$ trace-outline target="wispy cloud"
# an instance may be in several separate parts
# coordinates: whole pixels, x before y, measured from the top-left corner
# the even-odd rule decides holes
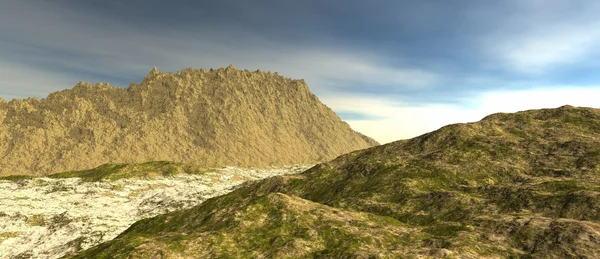
[[[465,110],[458,106],[454,105],[431,104],[419,106],[402,106],[393,100],[372,96],[343,95],[338,97],[328,96],[322,98],[323,102],[334,110],[339,110],[363,114],[367,117],[373,116],[377,116],[377,119],[353,118],[347,118],[346,121],[350,124],[352,128],[366,135],[371,136],[381,143],[387,143],[398,140],[414,137],[436,129],[447,124],[465,121],[472,121],[477,119],[471,119],[478,116],[472,116],[473,111]]]
[[[539,74],[560,65],[571,65],[597,55],[598,51],[596,47],[600,44],[600,23],[595,23],[590,25],[558,26],[538,32],[531,32],[526,35],[520,35],[515,37],[497,41],[490,47],[490,51],[496,55],[505,62],[505,66],[511,70],[532,74]]]
[[[43,9],[23,22],[12,26],[7,26],[11,20],[19,20],[15,13],[1,12],[0,22],[7,32],[0,39],[0,46],[10,51],[2,54],[5,60],[12,62],[17,73],[6,73],[4,88],[14,88],[20,85],[33,85],[49,75],[60,76],[66,79],[71,78],[71,83],[64,85],[53,85],[51,80],[46,80],[52,87],[42,86],[31,94],[38,95],[43,92],[53,89],[66,88],[78,81],[106,81],[117,80],[113,84],[127,85],[129,81],[139,79],[154,65],[163,71],[175,71],[185,67],[215,67],[233,64],[239,68],[257,69],[277,71],[289,77],[306,79],[317,93],[328,89],[357,91],[374,87],[391,86],[398,88],[428,87],[438,80],[439,75],[421,68],[389,66],[381,57],[363,50],[338,45],[334,42],[323,42],[319,44],[296,44],[285,41],[274,41],[267,35],[255,35],[240,28],[230,28],[225,31],[215,31],[208,28],[196,28],[191,31],[187,28],[155,27],[148,31],[95,14],[88,14],[46,3],[40,3]],[[350,89],[343,86],[346,81],[364,85],[359,89]],[[35,74],[35,81],[17,75],[24,74],[26,70]],[[33,8],[33,4],[18,2],[19,8]]]
[[[64,89],[65,87],[73,84],[69,78],[63,75],[28,67],[19,67],[12,63],[0,62],[0,97],[6,100],[17,99],[21,99],[27,97],[45,97],[48,93]]]
[[[531,89],[523,90],[490,90],[475,94],[471,100],[459,105],[445,104],[429,104],[418,106],[403,106],[392,100],[375,96],[342,95],[337,97],[333,96],[326,96],[321,100],[333,109],[362,114],[366,117],[347,118],[346,120],[352,128],[362,133],[373,137],[382,144],[398,140],[411,138],[437,129],[448,124],[472,122],[477,121],[490,114],[501,112],[514,112],[531,109],[552,108],[568,105],[600,108],[597,98],[600,94],[600,86],[584,87],[569,85],[546,85]],[[380,116],[376,119],[369,118],[370,116]]]
[[[596,16],[600,9],[600,5],[594,1],[572,1],[554,0],[552,1],[507,1],[509,12],[495,13],[496,17],[492,18],[496,23],[489,28],[481,42],[484,50],[494,61],[499,61],[503,69],[520,73],[532,75],[542,75],[547,72],[566,66],[570,66],[597,58],[599,53],[597,47],[600,43],[600,17]]]
[[[272,56],[276,58],[262,62],[253,62],[266,68],[275,70],[287,75],[306,79],[309,84],[321,92],[325,92],[327,88],[337,91],[360,91],[360,89],[350,89],[346,84],[350,82],[361,85],[363,90],[381,87],[391,87],[399,89],[429,88],[439,80],[440,76],[436,73],[416,68],[393,67],[387,64],[378,57],[360,50],[343,49],[331,50],[327,45],[319,48],[303,49],[298,47],[296,51],[284,53],[274,53],[265,56]]]
[[[337,111],[336,113],[342,120],[353,121],[378,121],[386,118],[375,114],[365,113],[357,111],[347,111],[341,110],[343,111]]]
[[[276,71],[287,77],[306,79],[311,91],[358,130],[382,142],[411,137],[436,129],[448,123],[473,121],[493,112],[567,104],[592,106],[590,96],[599,96],[595,89],[600,89],[600,76],[595,76],[600,65],[600,17],[600,3],[590,0],[503,1],[483,3],[459,0],[448,3],[437,1],[317,1],[231,0],[204,2],[182,0],[156,8],[158,0],[104,1],[6,1],[0,9],[0,98],[44,97],[51,92],[73,86],[79,81],[105,82],[126,87],[130,81],[140,81],[153,66],[172,72],[188,67],[215,68],[232,64],[240,69]],[[541,97],[552,102],[536,102]]]
[[[516,91],[505,91],[499,90],[480,93],[479,98],[473,99],[474,107],[483,114],[499,112],[513,112],[530,109],[551,108],[568,105],[600,108],[600,104],[597,97],[600,96],[600,85],[583,87],[575,85],[549,85],[545,86],[541,85],[532,89]]]

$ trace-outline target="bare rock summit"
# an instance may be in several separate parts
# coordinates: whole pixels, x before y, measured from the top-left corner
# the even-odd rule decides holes
[[[161,73],[155,68],[138,84],[134,82],[127,88],[114,87],[106,83],[91,84],[81,82],[69,89],[53,93],[44,99],[31,98],[6,102],[0,99],[0,175],[42,175],[64,171],[93,168],[106,163],[131,163],[162,160],[190,163],[206,166],[234,166],[257,167],[291,164],[307,164],[329,160],[348,152],[369,147],[379,143],[353,130],[311,92],[303,80],[292,80],[271,72],[238,70],[231,66],[210,71],[187,68],[175,73]]]

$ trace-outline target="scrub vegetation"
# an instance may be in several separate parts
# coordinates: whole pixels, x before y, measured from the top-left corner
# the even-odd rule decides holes
[[[210,199],[198,206],[139,221],[115,239],[78,254],[73,258],[234,258],[309,257],[348,258],[447,257],[476,258],[485,257],[600,258],[600,110],[564,106],[556,109],[531,110],[512,114],[493,114],[476,123],[450,125],[433,132],[411,139],[353,152],[316,166],[301,174],[272,177],[263,181],[248,183],[226,195]]]

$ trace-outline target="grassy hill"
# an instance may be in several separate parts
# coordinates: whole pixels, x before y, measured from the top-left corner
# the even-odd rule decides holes
[[[227,195],[211,199],[192,209],[174,212],[137,222],[117,238],[78,254],[74,258],[195,258],[199,257],[252,258],[289,257],[377,258],[416,257],[523,257],[562,258],[571,257],[600,258],[600,110],[564,106],[556,109],[533,110],[509,114],[493,114],[476,123],[450,125],[418,137],[350,153],[329,162],[318,165],[299,175],[279,176],[246,185]]]

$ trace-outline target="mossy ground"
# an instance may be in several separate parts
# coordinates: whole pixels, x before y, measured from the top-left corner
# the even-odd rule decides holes
[[[598,258],[600,241],[600,151],[600,110],[566,106],[561,108],[492,115],[477,123],[451,125],[410,140],[401,141],[344,155],[328,163],[318,165],[299,175],[274,177],[257,183],[250,183],[227,195],[212,199],[193,209],[171,213],[136,223],[118,238],[80,254],[80,258],[99,256],[145,257],[161,253],[166,257],[257,257],[330,257],[334,258],[457,257],[475,258],[486,257],[540,257],[551,258],[580,257]]]
[[[85,181],[91,182],[104,180],[113,181],[121,179],[133,178],[152,179],[159,177],[168,177],[180,174],[202,174],[208,171],[209,169],[189,164],[178,163],[166,161],[154,161],[152,162],[134,164],[106,164],[90,170],[71,171],[53,174],[45,176],[43,177],[54,178],[81,178]],[[7,180],[14,181],[34,179],[36,177],[21,175],[0,177],[0,180]]]

